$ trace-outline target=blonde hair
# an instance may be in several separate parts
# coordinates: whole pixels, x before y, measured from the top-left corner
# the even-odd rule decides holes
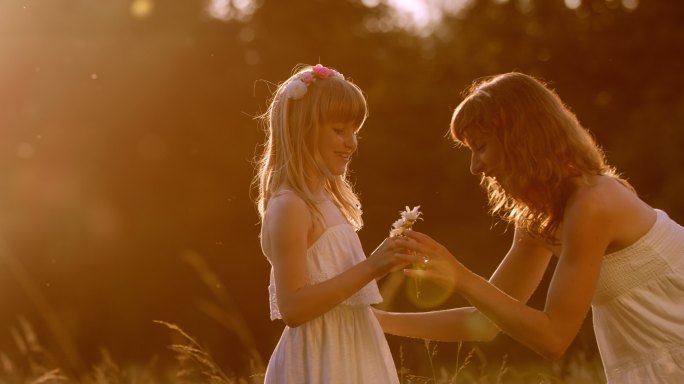
[[[280,84],[274,93],[267,111],[259,117],[263,123],[267,137],[257,161],[257,172],[253,183],[258,186],[257,207],[262,221],[269,201],[282,187],[287,187],[303,199],[311,211],[316,222],[324,223],[312,192],[307,183],[308,171],[315,170],[324,176],[324,188],[330,195],[349,223],[359,230],[363,225],[360,201],[347,177],[347,171],[342,175],[333,175],[324,164],[317,146],[320,127],[328,123],[351,123],[358,127],[362,126],[368,114],[365,96],[359,87],[340,76],[332,76],[316,79],[308,85],[303,97],[295,99],[288,91],[288,85],[304,74],[313,73],[312,66],[298,66],[291,77]]]
[[[503,153],[503,167],[498,178],[482,177],[481,184],[488,194],[490,212],[534,235],[538,235],[551,242],[556,242],[555,233],[563,219],[564,209],[570,192],[568,181],[571,177],[595,174],[613,177],[632,190],[628,182],[619,176],[614,168],[607,164],[604,153],[587,130],[581,125],[573,112],[565,105],[557,94],[544,83],[526,74],[512,72],[475,81],[467,91],[465,98],[454,111],[450,128],[451,135],[457,144],[466,145],[466,138],[474,131],[493,134],[494,138],[500,142]]]

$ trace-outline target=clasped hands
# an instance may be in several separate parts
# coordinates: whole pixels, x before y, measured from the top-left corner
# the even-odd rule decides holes
[[[387,238],[371,255],[369,259],[377,258],[379,262],[384,261],[383,275],[403,268],[404,276],[418,278],[425,278],[433,281],[438,284],[450,289],[455,288],[459,281],[469,270],[462,265],[444,246],[427,235],[423,233],[411,230],[405,230],[401,236]],[[419,264],[419,268],[410,268]]]

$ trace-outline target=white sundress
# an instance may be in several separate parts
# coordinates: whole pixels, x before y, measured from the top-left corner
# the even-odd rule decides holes
[[[318,383],[363,383],[382,384],[399,382],[392,356],[384,334],[369,305],[382,301],[376,282],[372,281],[330,311],[295,328],[286,327],[269,361],[265,377],[265,383],[289,383],[293,384]],[[322,282],[338,275],[366,258],[354,228],[349,223],[329,227],[307,251],[308,281],[312,284]],[[277,303],[274,274],[271,268],[269,291],[271,320],[281,318]]]
[[[657,220],[651,229],[638,241],[626,248],[605,256],[592,305],[593,325],[607,380],[610,384],[675,383],[684,382],[684,228],[669,218],[665,212],[656,209]]]

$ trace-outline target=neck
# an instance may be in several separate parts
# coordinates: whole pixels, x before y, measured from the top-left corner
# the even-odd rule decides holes
[[[306,167],[302,176],[298,177],[287,177],[282,186],[282,187],[290,189],[309,196],[309,198],[318,199],[325,195],[324,177],[319,171],[311,169],[310,167]]]
[[[312,195],[315,200],[325,200],[329,198],[325,190],[324,185],[324,179],[323,175],[319,174],[317,175],[311,175],[307,180],[307,185]]]

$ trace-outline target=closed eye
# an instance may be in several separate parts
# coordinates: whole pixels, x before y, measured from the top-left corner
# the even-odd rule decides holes
[[[478,142],[476,143],[474,143],[474,144],[471,148],[473,151],[478,152],[482,151],[486,146],[486,143]]]

